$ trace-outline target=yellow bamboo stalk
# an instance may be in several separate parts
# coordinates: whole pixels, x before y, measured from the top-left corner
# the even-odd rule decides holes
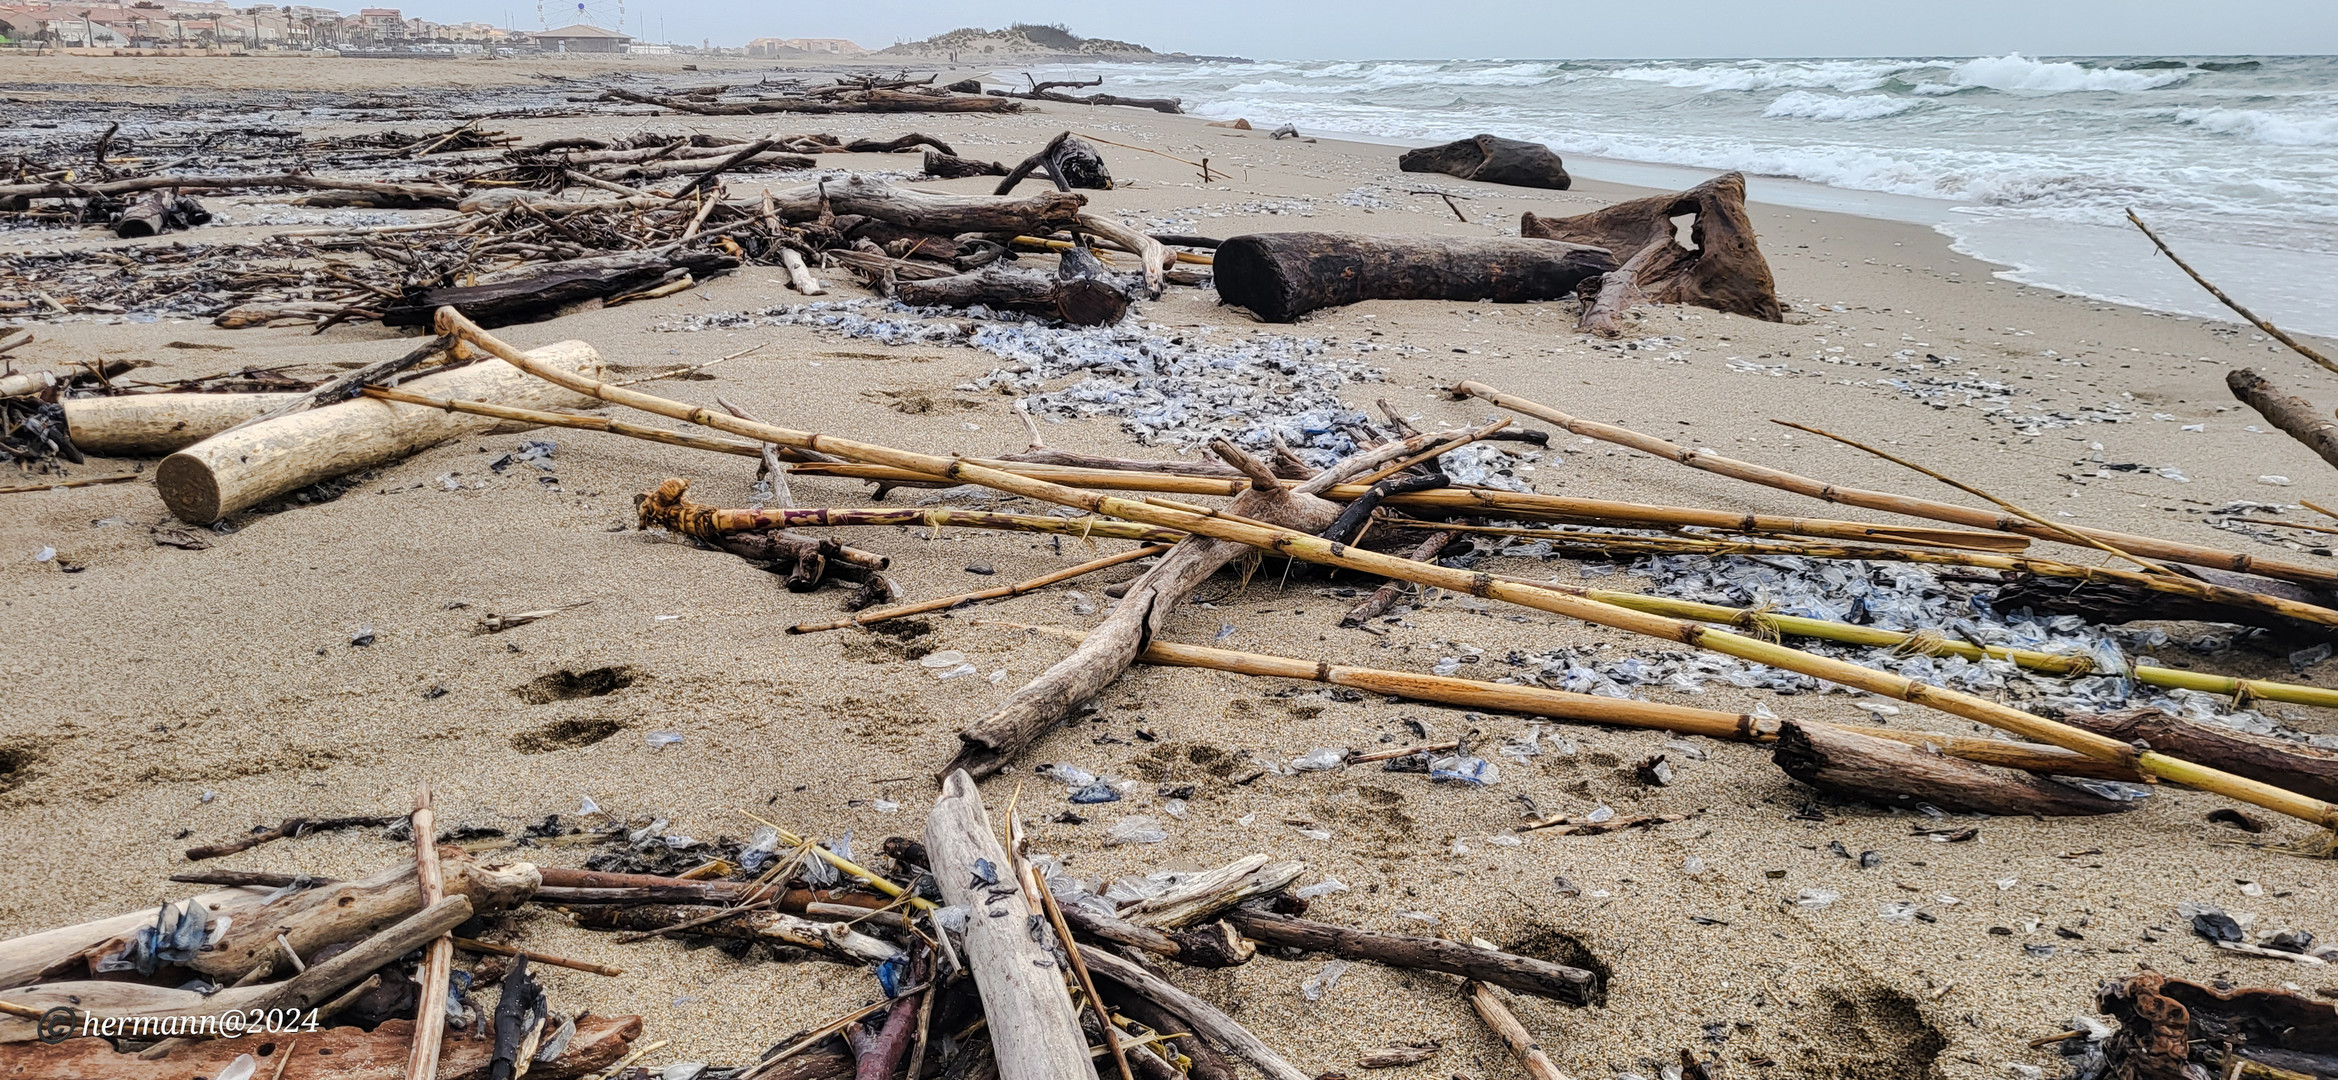
[[[759,443],[698,436],[604,418],[511,407],[482,402],[434,397],[390,388],[367,386],[359,392],[367,397],[537,425],[599,431],[642,440],[748,457],[759,457],[762,451]]]
[[[441,332],[460,336],[524,370],[588,396],[774,443],[976,484],[1038,500],[1257,547],[1268,552],[1495,599],[1628,632],[1710,650],[1930,707],[2105,761],[2131,763],[2140,773],[2172,779],[2338,831],[2338,807],[2254,780],[2192,764],[1972,695],[1693,623],[1664,618],[1550,590],[1501,582],[1486,574],[1433,565],[1334,544],[1317,537],[1224,514],[1207,516],[1043,482],[968,462],[837,437],[745,421],[699,407],[613,387],[584,376],[543,365],[491,336],[449,306],[436,313]]]
[[[1169,550],[1169,545],[1154,545],[1119,553],[1058,570],[1034,579],[1010,585],[953,596],[932,599],[865,612],[852,618],[819,624],[805,623],[789,627],[785,633],[795,635],[869,624],[991,599],[1001,599],[1025,594],[1046,586],[1138,559],[1162,554]]]
[[[982,529],[1056,534],[1081,538],[1139,540],[1154,543],[1173,543],[1185,537],[1177,531],[1094,517],[1071,518],[938,508],[721,508],[683,501],[656,509],[655,523],[688,535],[711,539],[730,533],[794,528],[892,526]]]
[[[1539,403],[1511,396],[1483,383],[1465,381],[1451,388],[1456,397],[1476,397],[1504,408],[1555,424],[1575,434],[1635,449],[1701,470],[1834,503],[2059,541],[2055,533],[2012,515],[1879,491],[1839,486],[1762,465],[1695,450],[1618,426],[1583,420]],[[2329,589],[2338,588],[2338,571],[2139,535],[2077,526],[2062,526],[2144,557],[2265,576]]]

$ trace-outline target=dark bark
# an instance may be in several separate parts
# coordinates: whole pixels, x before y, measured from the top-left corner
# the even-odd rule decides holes
[[[1604,247],[1621,260],[1659,243],[1657,254],[1643,263],[1634,283],[1649,302],[1692,304],[1772,322],[1784,320],[1772,273],[1761,253],[1745,205],[1744,175],[1733,171],[1679,193],[1632,200],[1586,214],[1562,218],[1544,218],[1529,212],[1521,220],[1521,235]],[[1674,217],[1694,214],[1691,232],[1693,247],[1683,247],[1675,239]]]
[[[2338,466],[2338,423],[2323,415],[2309,401],[2285,393],[2251,369],[2243,368],[2229,372],[2226,378],[2228,388],[2234,396],[2275,426],[2312,450],[2327,463]]]
[[[1191,1032],[1194,1026],[1189,1019],[1171,1012],[1159,1005],[1106,976],[1096,975],[1095,979],[1100,993],[1117,1013],[1156,1032],[1168,1033]],[[1188,1075],[1191,1080],[1238,1080],[1238,1074],[1232,1063],[1216,1048],[1196,1036],[1189,1036],[1173,1043],[1178,1052],[1185,1054],[1192,1063]]]
[[[928,151],[924,156],[923,173],[928,176],[950,179],[989,175],[1004,176],[1010,171],[1003,164],[996,162],[984,162],[955,156],[949,153]]]
[[[1473,181],[1518,186],[1565,190],[1572,185],[1560,156],[1544,145],[1482,134],[1473,138],[1407,151],[1398,158],[1401,171],[1442,173]]]
[[[1192,930],[1164,931],[1104,916],[1076,905],[1061,905],[1066,923],[1082,935],[1134,948],[1191,966],[1219,968],[1244,964],[1255,954],[1255,948],[1244,941],[1227,923],[1220,922]]]
[[[846,152],[859,153],[890,153],[910,151],[922,146],[946,156],[955,156],[955,150],[948,144],[933,136],[912,132],[889,140],[857,139],[845,144],[843,148]]]
[[[144,193],[127,205],[110,225],[117,238],[135,238],[153,236],[172,229],[184,230],[209,222],[213,217],[196,199],[156,190]]]
[[[1590,1005],[1604,998],[1604,989],[1591,971],[1438,938],[1368,931],[1267,912],[1254,905],[1243,905],[1228,912],[1224,919],[1246,936],[1257,941],[1403,968],[1438,971],[1576,1005]]]
[[[1091,144],[1066,131],[1052,139],[1040,150],[1010,170],[994,192],[1006,196],[1024,179],[1036,171],[1050,179],[1061,192],[1076,189],[1109,190],[1112,186],[1112,179],[1099,151]]]
[[[1213,268],[1220,299],[1248,309],[1268,322],[1291,322],[1310,311],[1376,299],[1491,300],[1505,303],[1560,299],[1572,295],[1583,280],[1615,268],[1615,258],[1600,248],[1540,239],[1369,236],[1325,233],[1270,233],[1233,237],[1217,247]]]
[[[2120,1026],[2101,1048],[2108,1067],[2097,1075],[2125,1080],[2191,1080],[2203,1076],[2259,1076],[2338,1077],[2338,1004],[2276,989],[2218,989],[2148,971],[2126,980],[2107,984],[2100,993],[2099,1008]],[[2246,1062],[2281,1072],[2246,1069]],[[2227,1053],[2243,1060],[2229,1063]]]
[[[2122,812],[2132,804],[2105,799],[2037,776],[1975,764],[1917,747],[1829,726],[1809,726],[1788,722],[1781,725],[1772,760],[1792,778],[1829,793],[1902,809],[1926,803],[1948,812],[2005,815],[2078,816]]]
[[[493,327],[551,318],[568,306],[589,300],[611,298],[650,288],[683,271],[700,278],[735,268],[739,260],[717,251],[660,249],[622,255],[555,262],[530,267],[527,275],[485,284],[420,289],[409,294],[404,303],[384,311],[384,326],[430,326],[437,308],[451,305],[482,326]]]
[[[990,266],[973,273],[922,281],[899,281],[894,294],[902,302],[919,306],[966,307],[978,305],[1054,318],[1075,326],[1102,326],[1120,322],[1133,299],[1131,291],[1111,279],[1092,255],[1076,249],[1065,252],[1056,275],[1051,276],[1039,271]]]
[[[185,855],[189,860],[198,861],[237,853],[278,840],[318,832],[351,828],[382,827],[404,819],[403,815],[376,815],[325,818],[297,817],[288,818],[275,826],[221,843],[195,846],[185,850]]]
[[[1448,487],[1450,480],[1441,472],[1399,474],[1377,482],[1348,504],[1334,524],[1320,534],[1323,538],[1342,544],[1351,543],[1383,501],[1391,496]]]
[[[2140,621],[2192,621],[2219,622],[2261,627],[2289,637],[2324,639],[2332,637],[2332,627],[2298,621],[2256,608],[2158,591],[2115,581],[2084,581],[2009,573],[1992,602],[2008,612],[2027,608],[2042,614],[2076,614],[2091,622],[2114,625]],[[2326,604],[2327,599],[2311,599],[2309,603]],[[2268,588],[2263,591],[2279,596],[2279,590]]]
[[[2338,801],[2338,752],[2259,737],[2189,721],[2154,709],[2146,708],[2112,713],[2073,713],[2065,715],[2065,722],[2130,743],[2140,742],[2161,753],[2269,784],[2291,792],[2326,801]]]
[[[494,1014],[494,1050],[488,1072],[489,1080],[511,1080],[521,1062],[524,1040],[546,1020],[548,1013],[544,992],[527,969],[527,956],[514,957],[502,981],[497,1005]]]

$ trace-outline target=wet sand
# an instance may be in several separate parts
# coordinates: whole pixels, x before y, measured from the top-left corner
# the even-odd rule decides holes
[[[237,518],[206,552],[155,546],[148,527],[173,523],[145,483],[0,496],[0,831],[11,849],[0,935],[78,922],[180,895],[181,849],[294,814],[393,812],[430,780],[445,822],[518,829],[591,798],[619,818],[669,817],[677,834],[745,836],[752,812],[810,834],[915,835],[956,731],[1069,650],[1062,641],[970,624],[977,616],[1085,628],[1061,588],[925,621],[924,635],[782,634],[789,623],[834,617],[837,592],[796,595],[738,560],[631,531],[631,496],[679,475],[702,502],[747,503],[748,462],[582,432],[557,432],[556,485],[485,467],[524,436],[461,439],[381,470],[335,502]],[[1699,739],[1670,788],[1633,783],[1631,764],[1666,749],[1666,735],[1559,724],[1581,753],[1501,764],[1501,783],[1473,791],[1367,768],[1237,781],[1319,745],[1379,749],[1430,731],[1515,736],[1526,722],[1204,671],[1138,668],[985,789],[995,815],[1019,787],[1036,846],[1100,877],[1215,865],[1254,851],[1299,859],[1351,888],[1316,901],[1322,918],[1374,928],[1478,936],[1548,955],[1587,957],[1613,975],[1603,1008],[1524,1003],[1521,1016],[1570,1076],[1655,1075],[1684,1048],[1722,1055],[1737,1076],[2004,1077],[2008,1061],[2056,1068],[2051,1052],[2024,1045],[2090,1008],[2097,985],[2138,969],[2338,993],[2329,970],[2220,954],[2189,933],[2174,908],[2190,899],[2329,934],[2334,865],[2259,852],[2203,817],[2223,799],[2167,789],[2123,817],[1984,820],[1975,842],[1932,843],[1929,818],[1842,806],[1802,819],[1811,798],[1754,748]],[[1767,206],[1755,179],[1753,216],[1793,317],[1775,325],[1694,309],[1650,309],[1623,346],[1574,334],[1572,306],[1374,302],[1269,327],[1193,288],[1141,306],[1136,318],[1176,331],[1314,337],[1385,372],[1342,391],[1359,408],[1383,396],[1426,426],[1477,422],[1493,411],[1439,390],[1469,378],[1575,413],[1843,483],[1956,499],[1924,478],[1767,422],[1794,419],[1873,442],[2066,520],[2318,563],[2329,555],[2267,546],[2204,525],[2205,511],[2239,500],[2322,499],[2328,468],[2227,398],[2222,374],[2247,364],[2327,406],[2338,381],[2232,324],[2158,315],[2003,282],[1921,226]],[[1212,165],[1216,182],[1167,157],[1103,147],[1120,186],[1089,205],[1216,236],[1291,229],[1506,236],[1521,213],[1571,214],[1645,192],[1593,182],[1550,193],[1399,174],[1387,147],[1284,140],[1156,114],[1048,106],[1013,117],[598,117],[497,122],[527,139],[631,131],[942,135],[966,155],[1015,161],[1064,128]],[[718,393],[773,421],[933,452],[998,453],[1024,446],[1010,396],[955,389],[1002,365],[990,352],[943,345],[886,347],[797,326],[661,333],[681,317],[800,303],[776,268],[750,267],[675,296],[500,331],[524,348],[576,337],[635,374],[765,347],[655,392],[710,406]],[[557,1007],[642,1013],[665,1061],[738,1062],[874,993],[866,973],[833,965],[745,962],[663,941],[621,946],[539,911],[522,916],[531,946],[629,968],[622,980],[540,969]],[[1311,1073],[1350,1070],[1363,1049],[1435,1037],[1446,1050],[1391,1080],[1521,1075],[1446,978],[1356,965],[1317,1003],[1299,993],[1324,960],[1264,958],[1232,971],[1177,973]],[[1269,574],[1214,582],[1171,622],[1171,638],[1271,653],[1417,671],[1473,646],[1487,658],[1589,643],[1614,656],[1659,646],[1543,615],[1436,599],[1381,635],[1338,629],[1344,583]],[[131,358],[162,379],[270,364],[384,359],[409,343],[378,327],[225,331],[200,322],[39,324],[18,369]],[[1868,518],[1563,435],[1533,477],[1545,492],[1781,513]],[[860,529],[849,540],[889,554],[910,597],[941,596],[1035,576],[1087,555],[1077,544],[964,530]],[[266,72],[295,88],[400,69],[390,62],[150,61],[72,61],[70,77],[33,61],[0,83],[113,83],[200,101]],[[1951,396],[1939,407],[1895,390],[1900,350],[1955,358],[1931,369],[2016,386],[2022,414],[2113,405],[2135,418],[2024,434]],[[403,855],[367,832],[274,843],[224,865],[348,876]],[[1522,796],[1542,811],[1692,814],[1652,831],[1491,843],[1521,822]],[[1848,722],[1870,720],[1843,696],[1719,690],[1655,699]],[[1058,760],[1143,782],[1138,794],[1061,825],[1062,790],[1029,770]],[[1051,446],[1122,456],[1159,456],[1106,419],[1048,425]],[[521,694],[539,679],[604,668],[630,676],[616,692],[530,705]],[[800,505],[868,506],[863,485],[799,478]],[[480,614],[592,603],[499,635],[471,633]],[[1166,843],[1106,847],[1107,828],[1136,813],[1164,820]],[[501,62],[412,66],[447,86],[536,68]],[[2232,674],[2292,677],[2280,657],[2231,652],[2196,662]],[[987,676],[941,681],[914,661],[926,649],[959,649]],[[1573,563],[1490,560],[1487,569],[1581,580]],[[1974,725],[1909,707],[1892,724],[1965,735]],[[2311,732],[2338,732],[2328,713],[2276,704],[2268,713]],[[1194,784],[1186,819],[1168,819],[1154,788]],[[823,165],[915,171],[915,156],[856,156]],[[2096,442],[2105,460],[2181,469],[2094,478]],[[1936,921],[1887,924],[1878,909],[1903,901]],[[1823,911],[1785,903],[1804,888],[1841,894]],[[537,753],[569,732],[612,730],[605,738]],[[583,852],[552,847],[518,856],[569,863]],[[1428,186],[1468,195],[1458,220]],[[830,270],[831,300],[866,295]],[[986,192],[983,178],[920,186]],[[32,559],[46,545],[81,573]],[[2329,686],[2329,664],[2294,678]],[[94,459],[81,477],[132,465]]]

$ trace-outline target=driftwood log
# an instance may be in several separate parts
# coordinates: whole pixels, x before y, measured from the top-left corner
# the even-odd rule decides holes
[[[1776,295],[1773,275],[1760,251],[1745,205],[1745,177],[1732,171],[1679,193],[1632,200],[1583,215],[1548,219],[1529,212],[1522,217],[1520,235],[1603,247],[1624,261],[1653,246],[1656,250],[1640,262],[1631,284],[1650,302],[1691,304],[1772,322],[1783,321],[1783,308]],[[1690,248],[1677,242],[1673,218],[1693,214]]]
[[[489,430],[500,420],[365,398],[287,416],[211,438],[166,457],[155,473],[158,490],[174,515],[191,524],[207,524],[265,500],[318,481],[398,460],[447,439]],[[411,381],[405,389],[430,396],[524,406],[582,406],[591,402],[504,364],[491,360]],[[528,353],[567,369],[596,373],[602,366],[597,353],[585,342],[568,340]]]
[[[1068,130],[1054,137],[1038,151],[1010,170],[995,190],[996,195],[1006,196],[1024,179],[1036,172],[1047,178],[1062,192],[1076,189],[1109,190],[1114,184],[1100,153],[1093,144],[1079,138]]]
[[[150,908],[105,919],[48,930],[0,941],[0,991],[37,982],[81,978],[91,975],[89,959],[126,935],[156,924],[160,908]],[[201,894],[191,898],[216,918],[223,915],[239,920],[261,905],[264,895],[239,888],[227,888]]]
[[[131,201],[109,226],[116,236],[122,238],[140,238],[154,236],[172,229],[186,229],[209,222],[213,217],[197,200],[171,192],[156,190],[146,192]]]
[[[1231,967],[1247,962],[1255,953],[1255,946],[1246,941],[1227,923],[1219,922],[1201,930],[1183,931],[1162,931],[1099,914],[1076,905],[1062,907],[1066,922],[1079,934],[1137,949],[1190,966],[1205,967]]]
[[[1585,280],[1614,269],[1617,260],[1601,247],[1534,239],[1297,233],[1271,233],[1232,237],[1216,248],[1213,268],[1219,297],[1270,322],[1291,322],[1310,311],[1376,299],[1523,302],[1561,299],[1573,295]]]
[[[2133,1080],[2191,1080],[2201,1076],[2252,1077],[2279,1080],[2338,1077],[2338,1005],[2296,993],[2273,989],[2219,989],[2149,971],[2103,986],[2098,1005],[2120,1026],[2101,1048],[2108,1067],[2095,1075]]]
[[[548,319],[577,304],[640,292],[686,275],[700,280],[738,267],[739,260],[720,251],[668,248],[525,265],[509,271],[483,276],[477,284],[418,289],[382,313],[384,326],[427,326],[437,308],[450,305],[486,327]]]
[[[1572,182],[1558,154],[1541,144],[1481,134],[1472,138],[1407,151],[1399,157],[1399,168],[1406,172],[1442,173],[1477,182],[1562,190],[1570,188]]]
[[[1228,912],[1225,920],[1247,937],[1269,944],[1332,954],[1343,959],[1373,962],[1400,968],[1438,971],[1575,1005],[1598,1004],[1605,996],[1595,972],[1514,954],[1480,948],[1447,939],[1363,930],[1267,912],[1255,905],[1245,905]]]
[[[985,91],[992,96],[1070,104],[1131,107],[1172,114],[1182,114],[1181,100],[1173,98],[1135,98],[1103,93],[1081,96],[1060,93],[1055,91],[1056,87],[1088,87],[1101,85],[1101,78],[1084,82],[1072,81],[1034,82],[1030,89],[1022,91],[1004,90]]]
[[[2158,751],[2323,800],[2338,801],[2338,752],[2249,735],[2234,730],[2197,723],[2150,708],[2110,713],[2071,713],[2065,717],[2066,722],[2131,743],[2139,741]]]
[[[406,1080],[406,1049],[413,1036],[412,1020],[387,1020],[371,1031],[345,1026],[266,1040],[251,1038],[206,1040],[182,1046],[163,1059],[147,1060],[134,1053],[116,1052],[109,1041],[95,1036],[71,1038],[56,1044],[19,1044],[8,1049],[12,1080],[185,1080],[190,1076],[215,1077],[239,1055],[252,1054],[258,1063],[257,1077],[281,1076],[290,1080]],[[540,1080],[567,1080],[593,1074],[615,1063],[642,1034],[639,1016],[580,1016],[575,1032],[561,1054],[552,1061],[532,1063],[526,1076]],[[494,1043],[476,1040],[449,1041],[440,1061],[436,1080],[489,1080]],[[279,1068],[279,1055],[289,1055],[290,1061]]]
[[[2308,400],[2287,394],[2248,367],[2228,372],[2226,383],[2231,393],[2269,422],[2313,451],[2327,463],[2338,466],[2338,423],[2323,415]]]
[[[51,982],[9,990],[10,1003],[37,1010],[66,1006],[98,1016],[215,1016],[232,1010],[251,1011],[279,1008],[310,1009],[456,927],[472,915],[469,898],[457,894],[413,914],[343,952],[316,963],[286,981],[232,987],[207,995],[191,990],[107,980]],[[38,1037],[35,1019],[0,1014],[0,1043],[22,1043]]]
[[[264,962],[278,971],[289,972],[293,965],[283,954],[284,942],[305,959],[331,945],[359,940],[425,907],[415,865],[409,861],[367,877],[294,892],[261,909],[233,920],[219,940],[198,954],[187,966],[215,980],[233,980]],[[532,863],[482,864],[449,848],[440,865],[445,896],[466,898],[475,914],[506,911],[525,901],[539,885],[540,876]]]
[[[880,964],[902,952],[897,946],[854,930],[845,924],[810,920],[775,910],[756,910],[700,905],[650,905],[642,906],[599,906],[579,909],[572,914],[578,926],[591,930],[643,932],[668,931],[741,940],[761,940],[798,947],[831,960],[853,964]]]
[[[1159,929],[1179,929],[1203,924],[1242,903],[1255,898],[1275,895],[1291,885],[1307,869],[1304,861],[1276,861],[1263,854],[1255,854],[1197,874],[1159,894],[1124,909],[1119,913],[1126,922]]]
[[[937,151],[929,151],[924,154],[923,171],[925,175],[939,178],[952,179],[980,176],[1006,176],[1010,170],[1000,162],[984,162]]]
[[[613,88],[603,91],[606,98],[662,107],[678,112],[702,115],[752,115],[778,113],[887,113],[920,112],[954,113],[973,112],[1008,113],[1021,111],[1021,103],[983,95],[918,93],[895,89],[874,89],[835,99],[816,99],[809,96],[770,98],[749,102],[694,101],[687,97],[651,95]]]
[[[43,183],[0,185],[0,206],[15,205],[27,200],[114,197],[160,190],[184,192],[277,188],[339,193],[343,205],[364,205],[385,208],[456,208],[463,192],[451,186],[425,182],[393,183],[325,178],[298,173],[239,176],[163,175],[144,176],[89,184],[67,183]]]
[[[1119,322],[1126,314],[1132,301],[1131,291],[1113,279],[1094,255],[1079,247],[1063,251],[1056,273],[992,265],[972,273],[927,280],[897,282],[894,293],[896,299],[913,306],[966,308],[980,306],[1056,319],[1073,326],[1104,326]]]
[[[1048,235],[1076,224],[1087,197],[1073,192],[1049,191],[1010,198],[987,195],[962,195],[898,187],[857,175],[845,180],[772,193],[776,211],[791,222],[818,218],[823,196],[835,214],[870,217],[929,234],[952,236],[967,232]]]
[[[1132,585],[1101,626],[1092,631],[1076,650],[1011,695],[998,709],[960,731],[961,750],[942,775],[962,769],[984,776],[997,772],[1077,705],[1096,696],[1130,667],[1146,642],[1159,634],[1173,609],[1214,572],[1247,552],[1247,545],[1194,538],[1182,541]],[[1267,466],[1221,442],[1212,445],[1233,464],[1263,478],[1227,505],[1230,513],[1311,533],[1329,525],[1338,515],[1338,506],[1317,494],[1344,480],[1422,449],[1407,442],[1378,447],[1346,459],[1292,490],[1280,487]]]
[[[1891,807],[1911,808],[1926,803],[1950,812],[2004,815],[2079,816],[2120,812],[2131,808],[2130,804],[2109,800],[2037,776],[1975,764],[1915,746],[1860,734],[1843,728],[1788,722],[1781,724],[1773,752],[1773,761],[1791,777],[1825,792]]]
[[[1034,913],[992,826],[972,777],[962,770],[948,774],[923,834],[933,876],[947,902],[969,909],[964,939],[965,960],[979,990],[998,1065],[999,1080],[1092,1080],[1095,1073],[1055,955],[1033,938]]]
[[[302,398],[299,393],[159,393],[63,399],[60,403],[74,444],[89,454],[120,457],[150,457],[166,455]]]

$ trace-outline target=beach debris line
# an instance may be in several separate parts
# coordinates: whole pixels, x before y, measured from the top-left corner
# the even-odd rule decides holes
[[[1398,167],[1405,172],[1442,173],[1477,182],[1560,190],[1571,187],[1571,180],[1558,153],[1541,144],[1483,134],[1471,138],[1409,150],[1399,156]]]

